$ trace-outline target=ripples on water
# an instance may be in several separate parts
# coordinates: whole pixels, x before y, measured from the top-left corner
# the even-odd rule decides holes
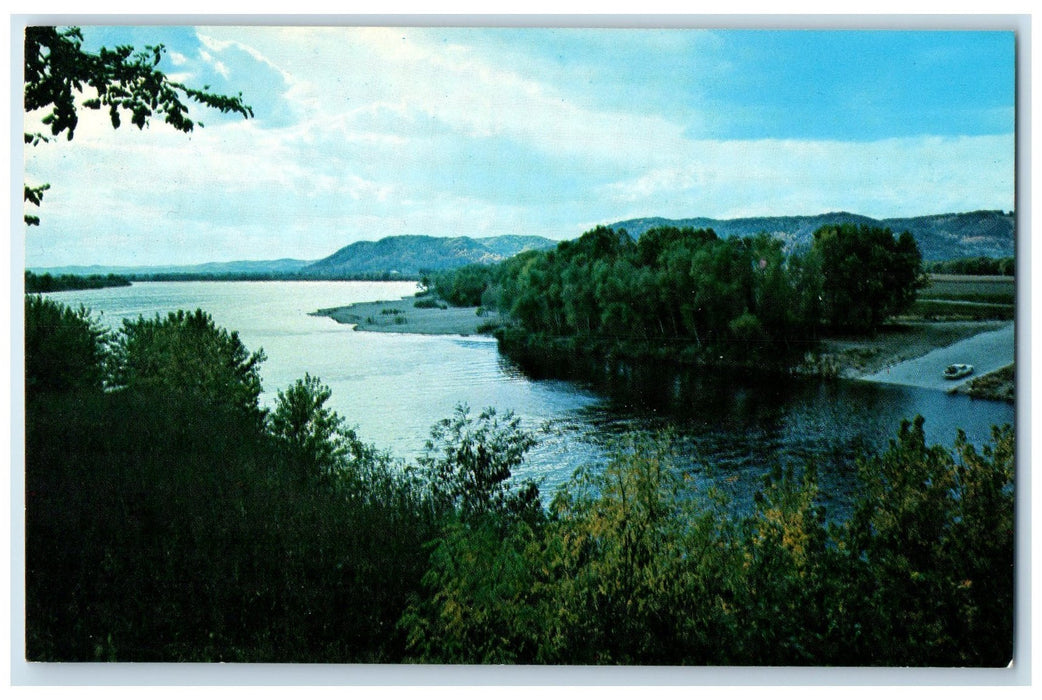
[[[75,306],[81,303],[98,312],[105,323],[115,328],[124,319],[203,307],[220,325],[237,332],[250,350],[264,349],[267,359],[262,366],[263,402],[271,406],[279,391],[310,372],[332,388],[330,404],[368,441],[408,461],[421,454],[431,426],[464,402],[476,413],[486,406],[515,413],[541,440],[517,476],[534,479],[548,495],[586,463],[603,464],[612,440],[632,431],[651,434],[667,428],[674,432],[687,471],[700,479],[709,478],[746,504],[774,463],[801,465],[816,459],[822,493],[830,510],[843,510],[854,488],[853,456],[865,447],[882,448],[895,436],[902,419],[924,414],[928,441],[951,447],[959,427],[978,445],[989,438],[991,424],[1013,422],[1013,406],[932,391],[848,381],[784,380],[714,372],[646,370],[529,358],[523,365],[500,354],[491,338],[357,332],[328,318],[308,315],[316,309],[411,295],[417,290],[413,283],[325,282],[174,282],[135,283],[132,287],[55,293],[50,296]]]

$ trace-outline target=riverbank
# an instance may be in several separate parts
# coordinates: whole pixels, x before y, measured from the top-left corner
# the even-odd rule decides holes
[[[960,386],[957,391],[975,398],[981,398],[993,400],[1003,400],[1011,403],[1015,401],[1015,365],[1011,364],[998,370],[980,376]]]
[[[824,340],[820,351],[807,358],[805,364],[806,372],[961,393],[980,399],[1012,401],[1015,393],[1013,362],[1015,346],[1013,324],[1008,322],[985,321],[981,322],[952,321],[948,322],[913,322],[887,327],[871,338],[833,338]],[[974,377],[961,382],[953,382],[940,376],[945,366],[956,363],[974,364],[976,371]]]
[[[860,378],[880,372],[906,361],[923,356],[937,349],[947,347],[965,339],[985,333],[995,331],[1010,324],[996,321],[976,322],[961,321],[957,322],[915,322],[886,326],[872,337],[842,338],[827,338],[823,340],[821,349],[815,359],[819,364],[831,366],[834,375],[846,378]]]
[[[501,324],[501,318],[498,312],[485,310],[474,307],[450,307],[440,301],[440,305],[429,297],[408,296],[398,300],[357,303],[348,306],[320,309],[310,315],[330,317],[339,323],[353,325],[359,331],[403,333],[427,335],[459,335],[463,336],[489,334]]]
[[[943,376],[944,369],[951,364],[968,364],[974,367],[974,377],[981,378],[987,374],[1001,369],[1013,363],[1015,347],[1014,326],[1010,323],[993,330],[989,330],[938,348],[908,360],[887,366],[879,371],[862,377],[863,380],[946,391],[954,391],[967,385],[973,380],[967,379],[954,381]],[[983,396],[992,385],[985,381],[976,395]]]
[[[984,338],[1004,328],[1012,336],[1012,324],[996,321],[917,321],[886,326],[871,338],[827,338],[822,341],[820,350],[810,354],[798,369],[799,373],[920,386],[942,390],[956,390],[977,398],[1010,401],[1014,394],[1012,359],[1013,345],[1012,338],[998,341],[998,349],[1008,348],[1008,360],[993,348],[981,352],[958,345],[967,339]],[[476,307],[448,307],[442,302],[438,306],[430,298],[409,296],[396,300],[361,303],[317,310],[312,315],[332,318],[339,323],[354,325],[355,330],[430,335],[488,335],[504,321],[499,312],[483,310],[480,316]],[[978,375],[964,383],[954,385],[939,378],[947,356],[954,352],[959,357],[948,362],[964,362],[978,366]],[[1000,373],[1007,364],[1008,372]]]

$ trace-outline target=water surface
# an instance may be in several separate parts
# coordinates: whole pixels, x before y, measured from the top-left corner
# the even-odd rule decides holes
[[[1013,423],[1013,406],[929,390],[854,381],[784,380],[715,371],[635,370],[621,366],[581,367],[554,361],[518,363],[501,355],[492,338],[357,332],[328,318],[308,315],[320,308],[413,295],[416,285],[404,282],[153,282],[118,288],[53,293],[49,295],[68,304],[89,306],[107,324],[117,328],[122,319],[203,307],[219,325],[237,331],[249,350],[263,349],[267,359],[261,369],[265,405],[272,405],[277,393],[308,372],[329,385],[333,393],[330,403],[364,439],[406,460],[420,455],[433,423],[451,415],[457,403],[467,403],[475,413],[486,406],[513,412],[541,438],[519,475],[541,481],[544,491],[551,491],[583,464],[603,462],[612,440],[630,431],[653,432],[667,427],[675,433],[688,471],[702,479],[707,475],[746,501],[773,463],[803,464],[815,459],[828,505],[842,509],[853,489],[853,456],[865,447],[880,448],[895,436],[902,420],[924,414],[928,441],[951,447],[960,428],[978,445],[989,438],[992,424]]]

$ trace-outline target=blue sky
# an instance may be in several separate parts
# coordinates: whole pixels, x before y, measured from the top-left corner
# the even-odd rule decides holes
[[[879,218],[1014,207],[1015,42],[1012,32],[840,31],[231,27],[83,27],[88,46],[165,44],[164,70],[186,84],[244,96],[256,114],[250,121],[194,110],[205,126],[186,136],[157,122],[143,132],[125,126],[114,132],[104,119],[84,119],[74,139],[26,149],[27,180],[52,184],[41,210],[42,226],[26,229],[26,265],[36,267],[76,264],[179,264],[236,259],[321,258],[352,242],[400,234],[488,236],[531,233],[569,239],[597,224],[641,216],[712,217],[807,214],[844,210]]]

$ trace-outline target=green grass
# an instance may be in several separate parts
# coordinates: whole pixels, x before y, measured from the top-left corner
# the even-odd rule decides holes
[[[1009,365],[1003,368],[976,378],[971,381],[964,391],[969,395],[976,398],[999,399],[1013,402],[1015,398],[1015,365]]]
[[[1013,277],[948,275],[931,275],[929,285],[919,291],[920,299],[936,299],[981,302],[1014,305],[1016,289]]]
[[[1013,277],[930,274],[929,284],[919,291],[917,300],[904,315],[932,321],[941,320],[975,321],[996,320],[1013,320],[1015,316],[1016,286]]]
[[[1015,315],[1015,307],[1011,304],[975,303],[965,303],[960,300],[920,299],[911,306],[906,315],[919,317],[929,320],[973,320],[977,321],[992,320],[1013,320]]]

